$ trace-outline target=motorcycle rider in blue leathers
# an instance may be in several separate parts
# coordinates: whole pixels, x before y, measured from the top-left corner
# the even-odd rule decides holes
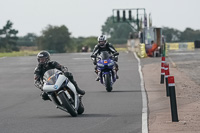
[[[101,53],[103,51],[108,51],[110,55],[111,54],[115,55],[116,54],[116,56],[114,56],[114,57],[116,75],[118,70],[119,70],[118,64],[116,62],[118,61],[118,57],[117,55],[119,54],[116,50],[111,44],[107,42],[107,39],[105,35],[101,35],[96,39],[98,40],[98,44],[96,45],[95,46],[93,50],[93,52],[91,56],[91,57],[93,61],[94,66],[95,64],[95,73],[98,74],[97,68],[96,64],[97,66],[97,62],[95,57]],[[99,81],[99,75],[96,80],[97,81]],[[119,78],[118,74],[117,76],[117,80]]]

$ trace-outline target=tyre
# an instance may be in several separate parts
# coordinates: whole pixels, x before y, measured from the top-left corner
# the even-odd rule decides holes
[[[63,92],[59,94],[59,97],[62,103],[62,106],[67,109],[70,114],[72,117],[76,117],[77,116],[77,112],[74,108],[73,105],[71,105],[68,98],[64,92]]]
[[[105,84],[107,92],[111,92],[112,91],[111,78],[110,74],[105,74]]]
[[[79,115],[83,113],[84,111],[84,107],[81,101],[80,103],[77,111]]]

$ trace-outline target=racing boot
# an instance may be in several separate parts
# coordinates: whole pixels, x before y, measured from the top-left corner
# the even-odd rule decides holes
[[[76,90],[78,93],[79,94],[84,95],[85,93],[85,91],[80,89],[77,85],[77,83],[75,86]]]
[[[85,91],[80,89],[77,84],[73,77],[72,73],[68,72],[65,72],[65,76],[68,77],[68,78],[72,83],[75,87],[78,94],[84,95],[85,93]]]
[[[96,79],[96,81],[97,81],[101,80],[99,78],[99,75]]]
[[[95,69],[95,73],[97,74],[96,82],[97,81],[101,80],[99,78],[98,71],[99,70]]]
[[[116,79],[119,79],[119,77],[117,73],[117,70],[116,72]]]
[[[85,93],[85,91],[80,89],[77,84],[75,80],[74,82],[73,78],[71,81],[75,87],[78,94],[84,95]]]
[[[116,79],[119,79],[119,77],[116,73]]]

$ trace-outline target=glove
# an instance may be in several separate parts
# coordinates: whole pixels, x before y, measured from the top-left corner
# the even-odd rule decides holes
[[[61,71],[65,73],[66,72],[68,72],[68,68],[63,66],[61,66]]]
[[[114,62],[115,60],[117,63],[118,59],[118,56],[115,56],[114,58]]]
[[[94,65],[97,65],[97,61],[95,59],[93,62]]]
[[[42,91],[43,85],[39,82],[41,81],[35,81],[34,85]]]
[[[68,72],[64,72],[64,75],[67,77],[73,76],[72,73]]]

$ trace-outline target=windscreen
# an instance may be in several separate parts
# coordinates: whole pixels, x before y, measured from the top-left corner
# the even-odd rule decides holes
[[[106,60],[110,58],[110,54],[106,51],[104,51],[100,53],[100,57],[102,60]]]
[[[51,69],[47,71],[44,73],[43,79],[44,83],[48,84],[49,85],[54,85],[55,84],[58,77],[59,73],[63,73],[59,70],[57,69]]]

